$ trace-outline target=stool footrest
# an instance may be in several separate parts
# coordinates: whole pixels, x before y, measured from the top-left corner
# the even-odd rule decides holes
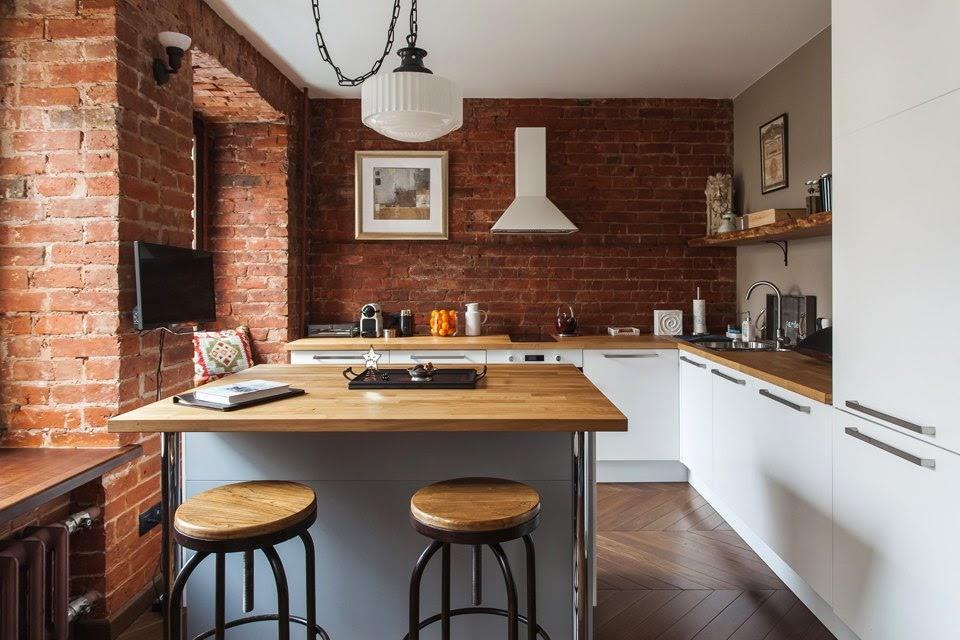
[[[508,617],[508,612],[504,609],[489,607],[466,607],[450,610],[450,618],[465,615],[496,615],[504,618]],[[441,620],[442,614],[438,613],[420,622],[419,627],[421,631],[428,626]],[[551,640],[543,627],[538,625],[537,630],[537,637],[541,640]],[[522,624],[527,625],[528,623],[526,616],[518,614],[517,618]],[[403,640],[409,640],[409,633],[404,636]],[[194,640],[202,640],[198,638]]]
[[[263,614],[239,618],[226,623],[225,630],[246,624],[262,622],[278,622],[279,614]],[[314,625],[315,634],[322,640],[330,640],[330,637],[324,629],[318,625]],[[212,629],[195,636],[194,640],[204,640],[213,636],[217,630]],[[304,618],[290,615],[289,621],[295,623],[308,627],[308,623]]]

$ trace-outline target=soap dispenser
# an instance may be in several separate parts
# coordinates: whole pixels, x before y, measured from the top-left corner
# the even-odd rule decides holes
[[[743,312],[744,318],[741,330],[741,339],[745,342],[752,342],[754,338],[753,335],[753,328],[751,320],[750,311]]]

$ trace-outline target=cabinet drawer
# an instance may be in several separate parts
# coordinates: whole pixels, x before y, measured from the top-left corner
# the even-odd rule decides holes
[[[367,349],[363,350],[323,351],[290,351],[290,360],[291,364],[325,364],[332,365],[339,364],[354,365],[363,363],[363,355],[367,353]],[[390,352],[386,351],[380,351],[381,357],[377,364],[382,365],[390,363]]]
[[[678,355],[676,350],[584,350],[583,372],[593,383],[628,419],[628,431],[624,433],[599,433],[596,440],[598,460],[638,461],[643,460],[679,460]]]
[[[889,429],[835,410],[834,415],[834,610],[864,640],[900,640],[907,638],[942,640],[957,638],[956,615],[960,602],[956,578],[960,571],[960,512],[956,507],[957,489],[960,485],[960,456]]]
[[[424,349],[412,351],[390,351],[390,364],[417,364],[431,362],[436,365],[457,364],[486,364],[486,350],[449,350]]]

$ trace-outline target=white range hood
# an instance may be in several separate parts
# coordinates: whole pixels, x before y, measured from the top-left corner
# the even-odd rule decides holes
[[[515,199],[492,227],[491,232],[497,234],[567,234],[575,232],[579,229],[546,196],[546,129],[542,127],[524,127],[515,129]]]

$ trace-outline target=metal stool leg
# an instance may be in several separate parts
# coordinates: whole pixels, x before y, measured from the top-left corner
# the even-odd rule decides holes
[[[473,545],[472,550],[472,604],[479,607],[482,603],[482,545]]]
[[[451,563],[451,550],[449,542],[442,545],[442,573],[441,636],[442,640],[450,640],[450,593]]]
[[[432,557],[444,544],[439,541],[434,540],[421,555],[416,564],[411,579],[409,597],[409,629],[408,640],[419,640],[419,633],[420,621],[419,617],[420,585],[423,573],[429,561]]]
[[[508,640],[518,640],[519,633],[518,606],[516,588],[508,560],[500,544],[496,543],[488,545],[493,552],[500,566],[504,579],[507,592],[508,606]]]
[[[215,554],[215,640],[225,640],[225,554],[221,552]]]
[[[271,545],[261,549],[269,561],[274,574],[277,589],[278,599],[278,640],[289,640],[290,632],[289,592],[285,572],[281,561],[275,549]]]
[[[535,549],[532,540],[528,534],[523,537],[526,556],[526,575],[527,609],[526,613],[527,621],[527,634],[528,640],[536,640],[538,633],[538,626],[536,610],[536,581],[535,558]]]
[[[168,610],[170,617],[170,636],[171,640],[181,640],[182,636],[182,603],[184,588],[189,577],[197,567],[209,554],[202,552],[197,552],[180,571],[175,580],[170,596],[170,605]]]
[[[306,602],[307,640],[316,640],[316,606],[315,547],[311,536],[309,532],[305,532],[299,536],[304,546],[306,569],[305,575],[306,583]]]

